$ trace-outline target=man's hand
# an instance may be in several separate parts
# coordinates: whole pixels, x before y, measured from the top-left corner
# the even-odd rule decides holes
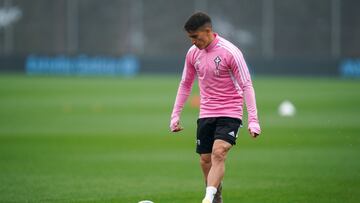
[[[251,122],[250,124],[249,122],[248,129],[248,130],[251,136],[254,138],[258,137],[261,133],[261,129],[259,123]]]
[[[258,133],[254,132],[250,129],[249,130],[250,135],[254,138],[258,137],[260,135]]]
[[[179,121],[175,122],[177,123],[172,124],[171,129],[172,132],[178,132],[182,130],[183,130],[182,126],[181,126]]]

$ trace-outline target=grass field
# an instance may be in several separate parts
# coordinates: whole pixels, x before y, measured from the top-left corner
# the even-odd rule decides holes
[[[182,119],[185,130],[177,135],[168,132],[169,119],[180,76],[143,76],[132,78],[42,77],[29,77],[18,75],[0,75],[0,202],[109,202],[134,203],[147,198],[157,203],[200,203],[203,196],[204,186],[195,150],[195,122],[199,110],[186,106]],[[245,128],[241,130],[237,145],[231,151],[227,161],[227,170],[224,182],[224,203],[336,203],[360,203],[360,81],[318,78],[254,78],[260,120],[262,125],[263,134],[256,141],[248,135]],[[297,108],[297,115],[292,118],[282,118],[277,115],[277,106],[285,99],[291,100]]]

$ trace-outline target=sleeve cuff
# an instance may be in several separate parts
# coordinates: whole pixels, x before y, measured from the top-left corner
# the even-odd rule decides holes
[[[252,132],[259,134],[261,133],[261,129],[259,123],[252,122],[248,124],[248,129]]]
[[[173,131],[175,129],[176,125],[179,121],[179,117],[177,116],[175,116],[171,118],[170,127],[171,131]]]

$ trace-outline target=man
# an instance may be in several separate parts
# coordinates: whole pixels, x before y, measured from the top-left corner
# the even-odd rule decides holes
[[[194,14],[189,18],[184,27],[193,45],[187,53],[182,78],[180,83],[171,117],[170,127],[172,132],[177,132],[183,129],[180,123],[180,114],[187,99],[190,94],[196,74],[199,82],[200,96],[200,114],[197,123],[197,146],[196,151],[200,156],[200,163],[204,176],[207,187],[203,203],[215,203],[222,202],[221,191],[221,184],[225,170],[225,160],[228,152],[232,146],[236,144],[238,128],[242,125],[243,98],[245,100],[248,112],[248,129],[250,134],[255,138],[259,135],[261,131],[257,115],[257,110],[254,90],[247,66],[242,54],[238,48],[228,41],[213,32],[211,20],[207,14],[199,12]]]

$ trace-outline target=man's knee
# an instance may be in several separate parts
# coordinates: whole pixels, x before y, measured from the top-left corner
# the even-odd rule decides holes
[[[210,154],[208,155],[201,155],[200,160],[200,164],[202,165],[206,165],[211,164],[211,155]]]
[[[231,144],[230,147],[228,143],[219,143],[218,145],[214,145],[212,152],[212,161],[215,162],[221,162],[225,161],[227,153],[231,147]]]
[[[214,149],[213,150],[212,155],[212,159],[214,162],[218,162],[225,161],[226,157],[226,152],[225,148],[221,147],[219,147]]]

